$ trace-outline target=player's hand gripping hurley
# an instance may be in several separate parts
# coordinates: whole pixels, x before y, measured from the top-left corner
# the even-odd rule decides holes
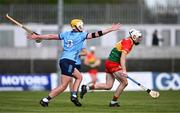
[[[128,78],[133,82],[139,86],[144,90],[153,98],[158,98],[160,95],[160,93],[156,91],[151,90],[147,88],[133,79],[131,77],[127,76],[127,78]]]
[[[39,35],[35,32],[34,32],[22,24],[20,23],[16,20],[11,17],[7,14],[6,13],[6,18],[10,21],[24,29],[24,30],[30,34],[34,34]],[[40,39],[36,40],[36,43],[39,43],[43,40],[38,40]]]

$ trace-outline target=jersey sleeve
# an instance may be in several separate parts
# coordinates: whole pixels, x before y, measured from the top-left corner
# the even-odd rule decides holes
[[[83,43],[82,48],[82,49],[86,49],[86,47],[85,43]]]
[[[58,34],[59,40],[63,40],[63,36],[62,33],[60,33]]]
[[[60,40],[63,40],[65,36],[67,33],[68,32],[62,32],[64,33],[59,33],[58,36]]]
[[[82,32],[82,36],[84,40],[88,38],[87,37],[88,33],[86,32]]]

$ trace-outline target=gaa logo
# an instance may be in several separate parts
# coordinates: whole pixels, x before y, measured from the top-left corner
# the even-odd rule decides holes
[[[160,90],[172,90],[170,89],[175,90],[180,90],[180,75],[176,73],[171,73],[173,74],[169,73],[159,73],[161,74],[157,74],[155,77],[155,83],[154,84],[155,88],[156,88]]]

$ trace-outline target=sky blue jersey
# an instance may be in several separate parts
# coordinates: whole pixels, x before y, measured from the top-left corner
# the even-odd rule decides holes
[[[61,41],[62,39],[64,43],[63,50],[63,51],[61,55],[60,59],[67,59],[75,61],[78,59],[80,51],[82,50],[83,42],[84,42],[86,38],[88,33],[84,32],[66,31],[68,32],[59,33],[61,34],[59,34],[59,38]]]
[[[78,65],[81,65],[81,60],[80,51],[77,59],[76,58],[76,63],[74,64]],[[82,49],[86,49],[85,45],[83,44],[82,48],[81,50],[82,52]]]

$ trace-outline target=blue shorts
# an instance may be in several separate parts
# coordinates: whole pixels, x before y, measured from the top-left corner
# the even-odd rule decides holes
[[[77,68],[79,72],[81,69],[81,65],[79,63],[77,66],[76,64],[76,70]]]
[[[74,68],[76,68],[76,67],[75,63],[77,62],[67,59],[62,59],[59,61],[59,65],[61,69],[61,74],[66,75],[72,77],[73,77],[72,73],[74,72]]]

